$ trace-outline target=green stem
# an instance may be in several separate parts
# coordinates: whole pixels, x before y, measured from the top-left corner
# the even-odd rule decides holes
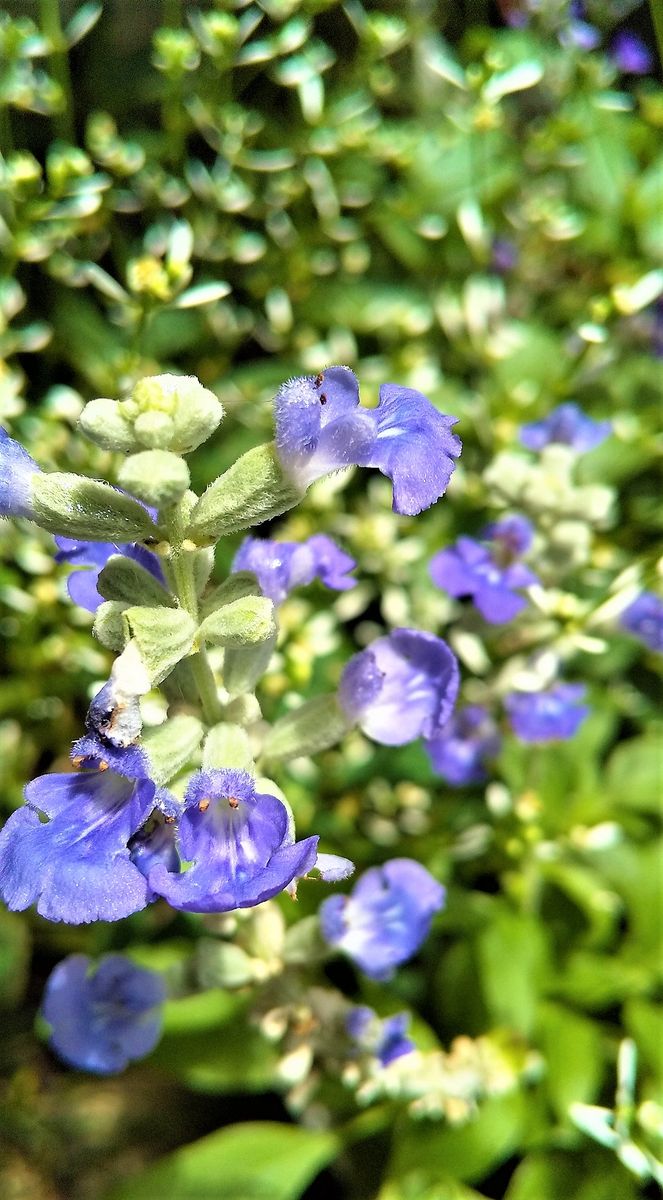
[[[62,27],[59,5],[59,0],[40,0],[41,33],[52,45],[51,63],[53,74],[62,90],[65,106],[63,112],[54,114],[54,123],[57,136],[75,145],[75,134],[73,116],[73,100],[67,48]]]
[[[204,717],[209,726],[213,726],[219,723],[223,718],[223,710],[218,698],[216,683],[212,669],[205,649],[201,648],[190,660],[191,668],[201,702]]]
[[[177,505],[168,522],[173,550],[168,566],[171,574],[175,592],[182,605],[194,620],[198,621],[198,605],[193,568],[193,556],[191,552],[183,549],[181,544],[184,523],[181,506]],[[192,674],[196,684],[205,720],[210,725],[214,725],[222,721],[223,711],[218,696],[216,681],[205,648],[203,647],[191,657],[190,662]]]

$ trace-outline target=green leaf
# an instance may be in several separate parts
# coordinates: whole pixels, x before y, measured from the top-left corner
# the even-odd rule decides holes
[[[196,631],[195,623],[189,614],[178,608],[136,606],[126,610],[122,616],[130,635],[134,639],[153,684],[159,684],[181,660],[188,656],[192,648]]]
[[[335,693],[315,697],[279,719],[267,735],[264,746],[264,754],[267,759],[284,761],[304,755],[311,755],[333,746],[342,739],[352,726],[341,708]]]
[[[207,488],[194,509],[186,536],[201,545],[212,543],[224,535],[242,530],[276,516],[290,509],[300,501],[301,495],[286,478],[271,444],[256,447],[245,454]]]
[[[230,293],[231,289],[229,284],[224,281],[215,281],[196,285],[179,294],[172,306],[180,309],[186,309],[206,305],[222,299]]]
[[[608,791],[618,805],[654,812],[661,811],[661,791],[663,780],[663,760],[660,737],[644,736],[631,739],[619,745],[610,757],[607,766],[606,779]]]
[[[599,1026],[594,1022],[560,1005],[544,1003],[537,1014],[540,1031],[538,1039],[546,1060],[545,1084],[557,1117],[562,1121],[566,1120],[572,1102],[592,1103],[596,1097],[604,1067],[604,1054],[603,1037]]]
[[[32,476],[32,502],[35,522],[47,531],[82,540],[124,542],[137,541],[158,532],[144,506],[106,483],[72,474],[56,472],[48,473],[37,472]]]
[[[477,948],[484,999],[493,1020],[526,1035],[532,1030],[539,994],[546,981],[549,971],[549,949],[545,930],[533,916],[518,913],[504,906],[496,907],[489,925],[478,935]]]
[[[276,631],[273,602],[269,598],[262,596],[249,595],[235,600],[211,613],[201,624],[198,631],[201,639],[214,645],[241,647],[259,644],[271,639]]]
[[[110,557],[98,577],[97,589],[104,600],[122,602],[131,605],[175,606],[175,600],[150,572],[134,559],[118,554]]]
[[[439,1175],[455,1177],[464,1182],[477,1182],[515,1152],[521,1141],[527,1108],[526,1098],[518,1093],[492,1099],[482,1104],[478,1116],[461,1127],[431,1127],[429,1123],[410,1123],[396,1144],[389,1174],[400,1178],[418,1170],[422,1189],[438,1181]]]
[[[332,1160],[338,1151],[338,1143],[334,1134],[271,1122],[253,1122],[227,1127],[177,1151],[143,1173],[112,1191],[108,1200],[246,1200],[297,1200],[322,1168]]]
[[[203,727],[197,718],[188,714],[176,714],[161,725],[143,731],[143,745],[152,766],[152,777],[159,785],[163,785],[176,776],[191,761],[201,742],[203,733]]]
[[[89,33],[101,16],[103,9],[103,4],[97,0],[91,0],[91,2],[84,4],[74,15],[65,28],[64,35],[68,48],[72,47],[77,44]]]

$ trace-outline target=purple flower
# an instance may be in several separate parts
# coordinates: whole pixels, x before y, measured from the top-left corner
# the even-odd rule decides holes
[[[638,638],[652,650],[663,653],[663,601],[653,592],[643,592],[621,614],[620,623],[622,627]]]
[[[164,983],[158,973],[137,966],[120,954],[106,955],[95,966],[86,955],[74,954],[61,961],[48,978],[42,1004],[42,1015],[51,1027],[49,1043],[59,1057],[75,1068],[102,1075],[120,1072],[133,1060],[145,1057],[156,1045],[161,1035],[162,1007],[166,997]]]
[[[313,836],[295,844],[287,809],[282,801],[271,795],[257,793],[251,776],[246,771],[223,769],[199,771],[192,777],[185,794],[183,812],[179,820],[178,847],[182,859],[193,864],[184,874],[174,874],[162,862],[153,867],[148,874],[149,886],[176,908],[196,912],[219,912],[254,906],[274,896],[315,866],[318,837]]]
[[[580,703],[586,690],[583,684],[558,684],[548,690],[536,693],[526,692],[512,693],[506,697],[504,702],[511,727],[518,738],[525,742],[538,744],[571,739],[589,712],[589,707]]]
[[[585,415],[581,408],[573,402],[567,402],[558,406],[544,419],[526,424],[521,428],[520,439],[522,444],[533,451],[539,451],[551,443],[568,445],[578,453],[583,453],[592,449],[601,444],[612,433],[612,424],[608,421],[597,422]]]
[[[490,524],[484,528],[482,536],[497,543],[498,556],[507,561],[526,553],[531,547],[534,535],[534,528],[529,519],[520,514],[510,514]]]
[[[32,476],[41,470],[23,447],[8,435],[4,429],[0,428],[0,517],[23,517],[32,520],[34,516],[31,499],[31,486]]]
[[[470,537],[461,536],[454,545],[441,551],[430,562],[430,573],[432,581],[455,598],[470,598],[486,621],[497,624],[512,620],[527,604],[527,599],[516,594],[516,589],[527,588],[538,582],[537,577],[522,563],[513,561],[514,555],[527,548],[532,535],[532,527],[525,517],[513,516],[493,524],[484,531],[492,540],[490,548]]]
[[[333,539],[324,534],[318,534],[301,543],[276,541],[251,537],[244,540],[233,560],[232,572],[251,571],[256,575],[261,591],[276,604],[280,604],[294,587],[308,585],[316,578],[333,590],[346,590],[354,586],[356,581],[347,574],[356,567],[355,561],[337,546]]]
[[[470,705],[454,714],[446,727],[435,739],[426,741],[425,746],[435,770],[451,785],[458,786],[482,782],[486,778],[485,763],[499,752],[501,740],[495,723],[485,708],[478,705]]]
[[[366,871],[360,878],[349,896],[335,895],[326,899],[320,907],[321,930],[326,942],[347,954],[369,977],[379,980],[392,978],[396,967],[413,956],[428,935],[433,915],[444,905],[445,890],[422,865],[412,859],[398,858]]]
[[[429,633],[405,629],[398,629],[376,640],[368,648],[353,656],[344,669],[339,686],[339,701],[348,718],[357,724],[371,739],[386,745],[403,745],[422,736],[431,738],[437,735],[449,719],[458,694],[459,670],[457,660],[445,641]]]
[[[651,52],[641,38],[635,34],[627,31],[623,31],[616,34],[611,44],[611,55],[618,70],[625,74],[645,75],[652,70],[654,61]]]
[[[91,768],[75,773],[51,774],[38,777],[25,788],[26,805],[12,814],[0,834],[0,894],[10,910],[23,910],[36,903],[38,912],[48,920],[79,924],[98,920],[115,921],[145,907],[150,898],[146,880],[131,859],[128,843],[156,807],[167,806],[167,795],[157,791],[145,756],[136,746],[122,750],[104,746],[91,734],[74,744],[74,763]]]
[[[415,515],[435,502],[445,491],[461,449],[460,439],[450,431],[455,419],[438,412],[421,392],[387,383],[380,388],[378,408],[371,410],[360,407],[358,380],[348,367],[330,367],[316,377],[301,377],[283,385],[275,399],[276,444],[282,465],[298,485],[305,488],[314,480],[333,470],[352,465],[377,468],[393,481],[393,511],[407,515]]]
[[[377,468],[393,482],[393,510],[399,514],[414,515],[429,507],[444,494],[455,467],[455,460],[461,453],[461,440],[450,430],[458,419],[440,414],[421,392],[393,384],[380,386],[378,407],[373,411],[377,424],[377,438],[367,458],[359,461],[359,465]]]
[[[158,557],[140,544],[120,544],[97,542],[82,542],[62,536],[56,536],[55,540],[58,547],[54,560],[59,563],[66,563],[75,568],[69,577],[67,584],[68,593],[74,603],[90,612],[94,612],[104,600],[96,588],[99,575],[112,555],[121,555],[134,560],[147,570],[159,582],[165,586],[165,581]]]
[[[330,367],[320,375],[295,378],[282,385],[275,398],[275,440],[281,463],[297,484],[305,489],[315,480],[332,471],[358,463],[369,452],[375,439],[375,423],[370,411],[359,407],[358,385],[353,372],[347,367]]]
[[[409,1014],[403,1012],[382,1020],[367,1006],[355,1006],[346,1018],[346,1029],[352,1040],[356,1042],[361,1049],[370,1053],[379,1060],[381,1066],[385,1067],[398,1058],[414,1050],[416,1045],[406,1035],[410,1020]]]

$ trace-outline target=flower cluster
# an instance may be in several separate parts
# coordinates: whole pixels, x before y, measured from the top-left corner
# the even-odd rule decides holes
[[[462,447],[446,417],[417,390],[386,383],[374,409],[360,404],[358,380],[349,368],[336,366],[285,383],[274,398],[275,442],[250,450],[197,497],[190,489],[186,455],[215,430],[224,412],[214,396],[192,379],[164,375],[141,381],[123,401],[95,400],[83,411],[82,429],[98,446],[124,454],[118,486],[42,470],[13,438],[0,436],[0,513],[33,520],[56,535],[56,561],[72,569],[67,582],[70,598],[94,615],[94,635],[115,657],[109,678],[90,702],[84,734],[71,747],[71,771],[41,775],[26,785],[25,804],[10,816],[0,834],[0,895],[12,911],[35,907],[48,920],[73,924],[120,920],[156,903],[196,915],[254,909],[284,892],[294,897],[300,880],[315,876],[330,884],[344,883],[355,870],[350,859],[320,849],[316,832],[298,839],[289,802],[270,775],[272,765],[333,746],[354,728],[379,745],[398,748],[421,739],[434,770],[453,787],[482,783],[503,739],[493,709],[501,698],[509,725],[521,741],[541,743],[572,737],[587,712],[582,685],[560,683],[526,692],[485,691],[485,702],[456,705],[462,687],[455,643],[429,631],[399,627],[372,639],[345,663],[336,691],[314,697],[268,723],[254,691],[270,662],[278,634],[278,609],[293,589],[317,582],[334,592],[354,587],[356,562],[322,531],[300,542],[260,537],[249,531],[293,507],[316,479],[348,466],[375,468],[392,480],[394,512],[413,517],[445,493]],[[48,982],[43,1008],[54,1050],[71,1064],[95,1072],[113,1072],[150,1050],[159,1036],[162,981],[115,955],[94,967],[80,954],[62,962]],[[395,858],[364,872],[350,893],[329,895],[319,909],[319,932],[329,954],[339,951],[372,980],[384,981],[419,951],[445,901],[445,887],[413,858]],[[540,582],[524,561],[536,534],[528,516],[513,511],[434,555],[429,570],[434,582],[455,598],[469,598],[490,626],[511,622],[528,604],[525,593]],[[381,1020],[366,1006],[352,1007],[344,1035],[375,1072],[411,1051],[406,1012]],[[523,428],[522,441],[533,450],[560,441],[582,452],[610,432],[565,404],[546,420]],[[646,593],[622,617],[622,625],[652,646],[660,643],[660,611]],[[225,581],[210,580],[216,541],[236,532],[244,535]],[[164,684],[164,726],[143,729],[144,696]],[[222,679],[215,673],[223,651]]]

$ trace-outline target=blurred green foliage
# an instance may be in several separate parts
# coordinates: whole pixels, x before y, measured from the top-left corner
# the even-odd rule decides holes
[[[431,1112],[410,1078],[395,1097],[373,1091],[363,1112],[340,1079],[296,1076],[306,1036],[291,1028],[280,1049],[264,1036],[280,1007],[299,1004],[315,1020],[315,953],[287,943],[291,909],[279,900],[268,935],[253,920],[187,917],[154,907],[117,927],[67,928],[5,913],[0,920],[0,1006],[4,1012],[1,1193],[10,1200],[213,1200],[334,1196],[357,1200],[627,1200],[647,1194],[647,1169],[628,1146],[662,1158],[660,1028],[660,724],[656,724],[656,658],[618,630],[607,599],[622,586],[652,586],[662,530],[658,476],[663,276],[663,92],[653,77],[625,80],[605,53],[560,44],[567,8],[552,3],[526,28],[507,28],[496,6],[291,0],[208,4],[42,3],[9,3],[0,17],[2,157],[0,161],[0,415],[43,465],[112,476],[118,464],[73,432],[82,404],[96,395],[119,396],[138,376],[169,370],[195,374],[225,402],[227,419],[193,464],[201,486],[271,432],[270,399],[283,378],[340,361],[356,367],[366,391],[389,378],[419,389],[458,418],[465,453],[448,497],[416,521],[392,516],[384,481],[359,476],[322,481],[278,532],[297,539],[323,528],[358,559],[358,588],[332,601],[321,591],[291,598],[283,608],[281,643],[261,696],[268,713],[334,685],[348,653],[383,625],[412,624],[448,634],[465,668],[467,700],[502,692],[545,652],[590,686],[593,715],[574,740],[551,749],[507,743],[490,785],[453,792],[435,778],[419,746],[389,753],[352,734],[340,750],[291,764],[281,775],[303,834],[315,831],[362,867],[398,853],[421,859],[449,886],[449,903],[420,957],[387,988],[343,977],[344,988],[384,1012],[411,1005],[421,1047],[451,1049],[437,1067],[456,1083]],[[91,638],[89,617],[69,605],[48,535],[3,523],[0,533],[2,805],[11,812],[28,777],[64,762],[95,682],[107,676],[109,657]],[[113,1081],[87,1081],[60,1068],[31,1032],[45,974],[65,952],[124,949],[168,974],[173,990],[164,1038],[150,1062]],[[536,515],[543,601],[514,626],[488,628],[431,586],[429,556],[459,533],[472,533],[508,502]],[[614,424],[614,436],[570,473],[561,462],[524,469],[513,456],[518,426],[570,398]],[[615,1099],[618,1047],[628,1037],[639,1047],[639,1073]],[[588,5],[607,41],[629,5]],[[597,1116],[573,1119],[571,1105],[616,1108],[614,1146]],[[302,887],[298,915],[313,913],[320,895]],[[218,552],[227,568],[236,541]]]

